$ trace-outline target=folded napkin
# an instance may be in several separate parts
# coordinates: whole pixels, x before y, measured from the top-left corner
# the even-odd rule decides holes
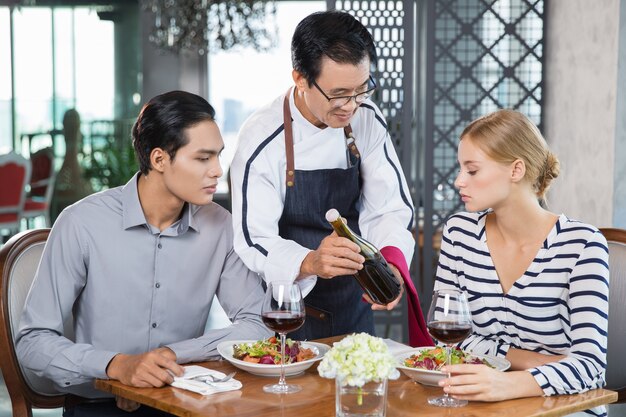
[[[221,378],[225,377],[225,374],[221,372],[196,365],[190,365],[188,366],[184,366],[184,375],[181,377],[175,377],[174,381],[171,385],[175,387],[195,392],[204,395],[210,395],[216,393],[242,389],[242,383],[234,378],[224,382],[212,382],[206,381],[201,377],[212,376],[216,378]]]
[[[386,339],[383,339],[384,343],[388,346],[390,353],[395,356],[396,355],[406,352],[414,350],[414,348],[408,345],[394,341],[394,340],[388,338],[384,338]]]

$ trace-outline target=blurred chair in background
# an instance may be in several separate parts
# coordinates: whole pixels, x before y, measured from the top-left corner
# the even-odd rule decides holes
[[[52,148],[48,147],[40,150],[32,154],[30,159],[32,171],[30,183],[30,191],[25,201],[23,213],[23,216],[27,221],[29,228],[33,227],[30,223],[34,218],[43,216],[45,220],[45,227],[51,227],[50,216],[50,208],[52,196],[54,189],[55,176],[54,161],[54,153]]]
[[[11,152],[0,156],[0,234],[2,237],[2,241],[19,231],[26,194],[26,184],[30,181],[31,171],[31,165],[30,161],[15,153]],[[8,231],[8,235],[5,235],[5,231]]]

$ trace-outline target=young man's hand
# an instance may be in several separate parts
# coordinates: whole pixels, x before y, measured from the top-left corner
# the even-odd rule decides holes
[[[174,376],[182,376],[184,372],[183,368],[176,363],[176,356],[173,351],[168,348],[162,347],[146,353],[133,355],[123,354],[118,354],[112,359],[107,368],[107,375],[112,379],[118,380],[127,385],[139,387],[159,387],[172,383]]]

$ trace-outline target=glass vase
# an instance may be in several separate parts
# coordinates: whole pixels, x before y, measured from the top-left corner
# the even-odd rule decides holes
[[[387,379],[376,381],[367,382],[361,387],[344,384],[339,377],[336,381],[336,417],[386,417],[387,395]]]

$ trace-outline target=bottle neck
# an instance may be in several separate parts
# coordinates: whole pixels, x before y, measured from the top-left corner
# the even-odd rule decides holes
[[[330,223],[335,231],[340,237],[344,237],[350,239],[351,239],[356,236],[354,232],[350,229],[348,225],[344,223],[341,217],[336,220]]]

